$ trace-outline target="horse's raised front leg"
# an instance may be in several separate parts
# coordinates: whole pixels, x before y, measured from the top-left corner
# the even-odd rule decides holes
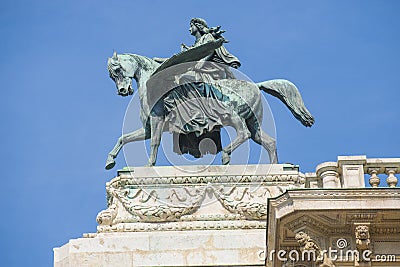
[[[125,144],[135,141],[139,141],[144,140],[149,138],[147,137],[146,139],[146,133],[144,128],[141,128],[137,130],[127,134],[122,135],[118,140],[116,144],[112,150],[110,152],[107,159],[105,169],[108,169],[106,170],[112,169],[115,165],[115,159],[122,148]]]
[[[268,152],[270,160],[271,163],[274,164],[278,163],[278,159],[276,147],[276,141],[275,139],[271,137],[260,128],[256,131],[254,138],[253,136],[254,141],[259,144],[263,146]]]
[[[237,135],[235,139],[222,150],[222,164],[226,165],[230,163],[230,156],[232,152],[252,136],[246,125],[243,119],[241,118],[237,115],[231,117],[227,125],[232,126],[235,130]]]
[[[147,166],[154,166],[156,162],[157,158],[158,150],[160,144],[164,126],[165,121],[163,116],[151,116],[150,120],[151,132],[150,154],[149,160]]]

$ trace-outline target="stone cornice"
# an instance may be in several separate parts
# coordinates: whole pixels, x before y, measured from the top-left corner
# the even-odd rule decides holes
[[[278,183],[305,184],[305,175],[300,173],[295,165],[287,164],[261,164],[259,165],[247,165],[217,166],[196,166],[195,170],[192,166],[187,166],[175,167],[169,166],[151,167],[153,168],[144,167],[126,168],[117,172],[119,175],[106,184],[108,186],[118,187],[128,185],[134,185],[169,186],[172,184],[196,184],[219,183],[261,183],[274,184]]]
[[[97,226],[97,233],[124,232],[137,232],[160,231],[177,231],[200,230],[226,230],[249,229],[266,229],[266,221],[250,221],[242,220],[240,221],[203,221],[187,222],[183,221],[179,222],[153,223],[145,223],[141,222],[135,223],[120,223],[112,225],[101,225]]]
[[[400,202],[400,188],[380,188],[376,189],[370,188],[363,188],[359,189],[349,188],[341,188],[339,189],[290,189],[285,193],[275,198],[270,198],[271,205],[276,206],[290,198],[291,199],[300,199],[304,201],[317,199],[325,201],[338,200],[347,200],[356,199],[358,200],[364,197],[368,199],[374,198],[389,199],[395,198],[399,198]],[[396,208],[400,209],[400,205]]]
[[[370,188],[366,188],[362,189],[302,189],[288,190],[283,194],[277,197],[268,199],[270,212],[276,213],[276,218],[281,218],[288,214],[296,211],[341,210],[396,210],[400,211],[400,188],[380,188],[376,189]],[[334,200],[335,205],[332,204]]]

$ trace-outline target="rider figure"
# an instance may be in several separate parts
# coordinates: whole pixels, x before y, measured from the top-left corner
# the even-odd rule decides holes
[[[229,100],[220,90],[216,80],[235,78],[229,67],[239,68],[240,64],[238,58],[229,53],[222,45],[210,55],[196,62],[189,63],[189,66],[183,74],[175,75],[176,87],[167,94],[163,100],[169,123],[170,131],[176,133],[181,131],[178,138],[177,134],[174,135],[174,151],[179,154],[189,153],[195,157],[202,157],[203,154],[209,153],[214,154],[222,150],[220,135],[220,127],[222,127],[222,119],[230,116],[232,112],[228,105]],[[192,46],[180,45],[183,51],[188,50],[207,43],[215,41],[221,38],[224,31],[219,31],[220,27],[213,28],[209,28],[205,20],[198,18],[193,18],[190,23],[190,33],[196,38],[195,42]],[[215,148],[206,148],[205,151],[200,151],[199,147],[201,140],[209,139],[213,141]]]
[[[186,46],[185,44],[181,44],[181,49],[186,50],[220,38],[223,38],[222,35],[225,31],[220,31],[220,26],[212,28],[209,28],[205,20],[200,18],[193,18],[190,22],[190,27],[189,31],[196,39],[194,45],[190,46]],[[205,60],[212,61],[218,63],[227,65],[234,68],[238,68],[241,64],[237,57],[228,52],[225,47],[221,46],[214,51],[214,53],[207,57]]]
[[[195,67],[196,70],[205,73],[212,74],[214,79],[235,78],[234,77],[230,70],[222,65],[228,66],[236,69],[240,67],[241,64],[238,58],[230,53],[224,46],[220,46],[219,48],[215,49],[213,53],[200,61]],[[214,41],[218,39],[223,39],[225,38],[221,35],[226,31],[220,30],[220,26],[216,27],[209,28],[205,20],[200,18],[193,18],[190,22],[189,32],[196,38],[195,42],[192,46],[188,46],[182,43],[181,46],[181,51],[186,51],[198,46],[205,44],[205,43]],[[161,58],[155,57],[154,60],[160,63],[162,63],[169,58]],[[203,75],[200,77],[196,77],[196,80],[201,80],[207,82],[207,75]],[[212,64],[213,62],[218,64]]]

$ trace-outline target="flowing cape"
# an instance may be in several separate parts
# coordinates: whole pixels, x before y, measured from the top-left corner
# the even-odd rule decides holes
[[[174,55],[159,66],[154,72],[152,76],[163,70],[175,65],[183,63],[197,61],[202,59],[210,55],[217,49],[223,45],[224,39],[220,39],[214,40],[192,48]]]

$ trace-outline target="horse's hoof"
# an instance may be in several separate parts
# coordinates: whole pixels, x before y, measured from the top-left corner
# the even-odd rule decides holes
[[[275,153],[270,160],[271,164],[278,164],[278,157],[276,151]]]
[[[230,157],[227,153],[223,153],[222,156],[222,164],[224,165],[228,165],[230,162]]]
[[[112,169],[115,165],[116,164],[114,159],[111,157],[109,157],[106,162],[106,164],[105,169],[108,170]]]
[[[146,167],[152,167],[156,164],[151,163],[149,163],[144,166]]]

